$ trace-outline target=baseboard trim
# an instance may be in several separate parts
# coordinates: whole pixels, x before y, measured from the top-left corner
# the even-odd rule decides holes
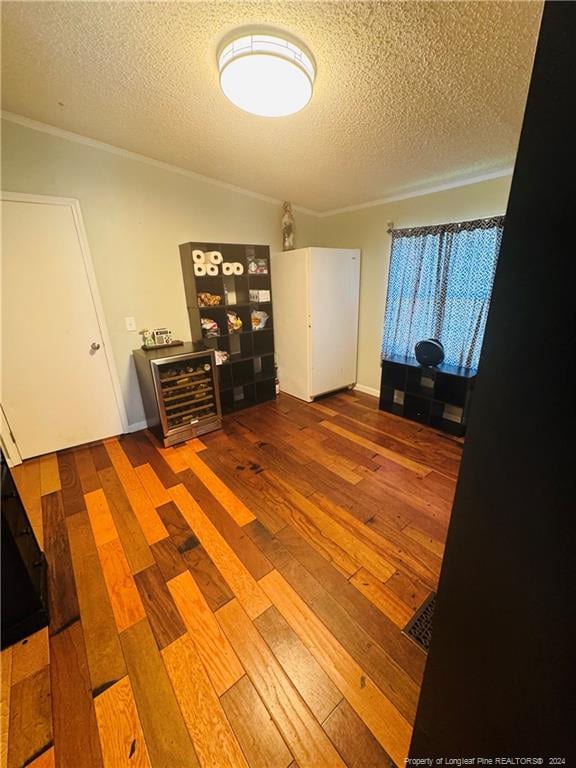
[[[130,433],[146,429],[147,427],[147,422],[145,421],[139,421],[141,422],[137,422],[129,424],[128,427],[127,432]]]
[[[355,384],[354,389],[362,393],[370,395],[375,397],[379,397],[380,393],[378,389],[377,389],[360,384]]]

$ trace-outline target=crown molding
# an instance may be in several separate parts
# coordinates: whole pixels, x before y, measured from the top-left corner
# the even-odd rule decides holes
[[[1,114],[2,119],[34,130],[140,162],[230,191],[280,207],[284,201],[222,181],[128,150],[8,111],[2,109]],[[472,185],[480,182],[512,175],[513,166],[497,171],[450,180],[437,185],[423,186],[413,190],[350,206],[319,211],[294,204],[292,210],[320,219],[342,214],[358,211],[390,203],[423,196],[456,188]]]
[[[2,109],[1,114],[2,119],[28,128],[113,154],[140,162],[230,191],[278,206],[282,205],[283,201],[278,199],[194,172],[184,168],[148,157],[144,155],[48,124]],[[318,216],[318,212],[298,205],[292,205],[293,210],[313,216]]]
[[[421,187],[416,190],[409,191],[359,204],[336,209],[332,209],[322,212],[316,213],[317,218],[324,218],[370,208],[394,202],[420,197],[439,192],[446,191],[456,188],[473,185],[481,182],[512,175],[513,171],[513,165],[504,169],[484,174],[460,178],[447,181],[441,184]]]

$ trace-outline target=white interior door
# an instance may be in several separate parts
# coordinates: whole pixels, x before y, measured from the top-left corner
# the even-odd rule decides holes
[[[89,276],[89,260],[84,248],[80,222],[72,201],[66,204],[25,201],[3,198],[2,207],[2,405],[19,451],[23,459],[122,433],[123,425],[109,361]]]
[[[357,361],[360,259],[360,251],[352,249],[310,248],[310,393],[312,397],[354,384],[356,380]]]

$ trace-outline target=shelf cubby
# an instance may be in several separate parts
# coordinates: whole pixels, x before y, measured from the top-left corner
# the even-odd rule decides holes
[[[450,404],[463,407],[465,405],[467,393],[467,385],[466,380],[452,375],[439,373],[436,377],[435,384],[435,396],[438,400],[450,403]]]
[[[264,379],[275,378],[275,370],[273,354],[263,355],[255,356],[253,362],[254,378]]]
[[[254,383],[247,383],[243,385],[234,386],[232,391],[233,395],[233,404],[234,408],[242,408],[249,407],[256,404],[255,387]]]
[[[218,336],[228,336],[228,329],[226,313],[226,307],[214,307],[199,307],[198,310],[201,318],[206,318],[212,320],[217,323],[219,331]],[[203,334],[204,338],[216,338],[213,336],[209,336]]]
[[[270,278],[269,274],[250,274],[248,282],[251,289],[255,289],[264,290],[268,289],[270,282]]]
[[[232,379],[234,386],[237,386],[252,383],[254,379],[254,368],[252,359],[248,359],[231,363],[232,375]]]
[[[247,359],[253,357],[253,350],[252,335],[249,331],[248,333],[241,332],[228,335],[230,361],[237,359]]]
[[[406,392],[404,400],[404,415],[409,419],[425,424],[429,422],[431,407],[431,400],[422,396],[413,394]]]
[[[249,303],[249,294],[248,277],[245,273],[244,275],[238,275],[222,276],[224,299],[225,305],[244,305]]]
[[[273,329],[264,329],[260,331],[255,331],[253,335],[254,353],[255,355],[259,356],[273,353],[274,349]]]
[[[402,390],[405,388],[406,376],[406,371],[404,367],[396,363],[384,360],[382,362],[382,374],[381,383],[392,389],[398,389]]]
[[[222,412],[224,414],[232,412],[234,409],[233,391],[232,387],[228,387],[230,388],[220,390],[220,396]]]
[[[221,365],[217,367],[219,375],[219,383],[220,391],[232,388],[232,371],[230,365]]]
[[[255,382],[255,394],[257,402],[261,402],[275,398],[275,380],[271,378],[264,380]]]

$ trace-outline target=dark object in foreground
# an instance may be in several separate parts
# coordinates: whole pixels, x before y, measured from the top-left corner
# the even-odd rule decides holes
[[[428,760],[484,756],[513,764],[523,761],[575,765],[573,672],[576,641],[576,604],[574,600],[574,412],[573,357],[575,264],[573,260],[576,156],[576,61],[574,55],[575,3],[546,2],[512,185],[473,401],[438,589],[433,631],[413,733],[410,757]],[[552,371],[553,395],[535,398],[535,382],[543,381],[543,371]]]
[[[0,450],[1,462],[1,509],[2,523],[1,574],[2,588],[1,645],[2,649],[19,641],[47,625],[49,619],[47,594],[46,561],[36,539],[17,489],[5,460],[4,454]]]

